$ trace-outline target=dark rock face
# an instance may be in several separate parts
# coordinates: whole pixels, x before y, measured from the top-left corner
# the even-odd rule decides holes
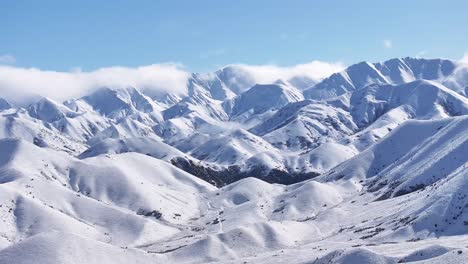
[[[157,219],[160,219],[162,217],[162,213],[157,210],[147,211],[143,209],[139,209],[137,212],[137,215],[142,215],[146,217],[153,217]]]
[[[221,187],[226,185],[248,177],[252,177],[257,178],[269,183],[292,184],[313,178],[318,176],[320,174],[311,172],[309,173],[292,173],[285,171],[275,169],[268,171],[264,168],[260,166],[248,171],[240,171],[239,166],[231,166],[226,169],[220,171],[194,163],[190,160],[180,158],[176,158],[170,161],[175,166],[191,174],[216,186]]]

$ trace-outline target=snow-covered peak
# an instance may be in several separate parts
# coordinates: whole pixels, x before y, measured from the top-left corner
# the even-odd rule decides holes
[[[294,76],[288,80],[288,84],[289,83],[293,86],[302,91],[318,83],[322,79],[315,79],[310,77],[306,75],[296,75],[298,76]]]
[[[247,70],[243,67],[239,65],[231,65],[224,67],[214,73],[230,90],[236,94],[240,94],[251,87],[257,83],[257,81],[254,76]]]
[[[86,96],[81,99],[90,105],[95,110],[106,116],[114,118],[120,118],[135,112],[135,110],[146,113],[153,112],[156,108],[151,99],[143,94],[135,88],[131,87],[123,89],[118,89],[102,88],[97,90],[91,94]]]
[[[246,112],[250,111],[252,115],[259,114],[272,110],[277,110],[291,102],[297,102],[304,99],[300,91],[293,87],[287,86],[283,84],[276,84],[262,85],[258,84],[231,100],[225,101],[223,106],[232,118],[243,114]]]
[[[192,74],[191,78],[188,81],[188,89],[189,93],[196,89],[201,89],[198,87],[204,87],[210,94],[213,99],[220,100],[225,100],[234,97],[236,94],[229,88],[227,83],[220,79],[219,76],[213,73],[208,73],[206,74]]]
[[[349,108],[354,120],[360,127],[367,126],[389,110],[404,105],[409,107],[407,111],[409,115],[419,119],[441,118],[450,116],[465,115],[468,111],[468,99],[464,97],[436,82],[424,80],[420,80],[412,82],[396,85],[371,85],[362,89],[344,95],[338,98],[342,102],[335,105],[349,104],[344,108]],[[332,100],[333,104],[338,101]],[[349,99],[345,98],[349,96]]]
[[[438,59],[419,59],[406,57],[394,59],[379,63],[375,63],[361,62],[350,66],[342,72],[336,73],[325,79],[319,83],[306,90],[304,94],[306,98],[319,99],[328,99],[354,90],[359,89],[371,84],[400,84],[410,82],[416,80],[433,80],[441,82],[453,74],[458,64],[450,60]]]
[[[54,101],[52,99],[44,97],[35,103],[31,104],[27,109],[30,116],[34,118],[39,119],[45,122],[49,122],[50,123],[61,119],[67,117],[74,117],[78,115],[78,113],[74,112],[64,105]]]
[[[366,62],[361,62],[350,66],[341,72],[339,72],[334,74],[308,89],[304,91],[304,95],[306,98],[317,99],[325,99],[337,96],[346,92],[355,90],[374,83],[383,84],[388,83],[387,78],[380,73],[373,64]]]
[[[445,79],[442,83],[447,87],[465,96],[466,97],[468,97],[468,64],[463,63],[459,63],[452,74]]]

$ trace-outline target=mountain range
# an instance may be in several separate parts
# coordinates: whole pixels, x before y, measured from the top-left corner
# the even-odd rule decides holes
[[[376,63],[360,62],[323,79],[313,79],[302,74],[270,83],[260,83],[248,69],[234,65],[209,73],[191,75],[181,92],[148,93],[143,87],[112,88],[103,86],[82,97],[60,102],[44,97],[24,107],[0,99],[0,263],[397,263],[468,263],[468,176],[468,65],[445,59],[424,59],[406,57]]]

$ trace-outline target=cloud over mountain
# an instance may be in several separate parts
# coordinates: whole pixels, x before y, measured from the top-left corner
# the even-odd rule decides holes
[[[23,68],[8,66],[0,66],[0,88],[2,91],[2,96],[10,100],[21,102],[27,101],[32,97],[39,95],[48,97],[58,100],[62,100],[79,97],[99,87],[108,87],[119,88],[131,86],[138,87],[143,90],[169,91],[175,93],[182,92],[185,88],[185,84],[189,75],[180,65],[169,63],[167,64],[155,64],[133,68],[116,66],[103,68],[88,72],[76,71],[65,72],[41,70],[36,68]]]
[[[461,63],[468,64],[468,53],[465,53],[464,55],[460,60]]]
[[[151,92],[158,92],[183,93],[186,89],[186,82],[190,75],[181,64],[165,63],[136,67],[123,67],[117,66],[101,68],[93,71],[85,72],[78,70],[65,72],[45,70],[34,68],[24,68],[4,65],[0,67],[0,88],[2,92],[2,96],[9,100],[21,103],[29,102],[31,98],[39,95],[49,97],[56,100],[61,101],[71,98],[76,98],[88,93],[94,89],[101,87],[123,88],[131,86]],[[257,83],[271,83],[278,79],[288,79],[295,76],[302,76],[314,79],[322,79],[335,72],[342,70],[344,66],[340,63],[330,63],[318,61],[287,67],[281,67],[273,65],[249,65],[241,64],[235,65],[250,73]]]
[[[263,65],[256,65],[238,64],[234,65],[246,70],[250,72],[250,73],[258,83],[271,83],[279,79],[287,80],[296,76],[301,76],[316,80],[325,78],[334,73],[342,70],[346,67],[340,62],[325,62],[316,60],[311,62],[302,64],[298,64],[293,66],[284,66],[284,67],[271,64]]]

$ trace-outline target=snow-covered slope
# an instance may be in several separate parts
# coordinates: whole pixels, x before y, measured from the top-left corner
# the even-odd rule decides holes
[[[0,111],[6,110],[11,108],[12,106],[8,101],[2,98],[0,98]]]
[[[417,80],[431,80],[441,82],[446,82],[454,85],[449,86],[459,93],[467,85],[466,80],[466,66],[449,60],[437,59],[417,59],[407,58],[389,60],[382,63],[374,63],[362,62],[351,66],[341,72],[333,74],[328,78],[306,90],[304,93],[306,98],[319,99],[325,99],[334,97],[354,90],[359,89],[371,84],[400,84],[410,82]]]
[[[409,121],[402,125],[381,141],[373,145],[355,157],[342,163],[325,176],[324,179],[353,178],[363,179],[372,178],[376,181],[372,184],[379,187],[375,190],[388,186],[392,187],[384,192],[386,196],[392,196],[398,193],[405,193],[415,189],[421,189],[448,176],[459,168],[463,168],[467,161],[463,156],[468,150],[468,120],[467,116],[442,119],[435,121]],[[406,170],[410,170],[412,175],[407,175]]]
[[[105,155],[80,161],[63,153],[37,147],[24,141],[11,139],[0,140],[2,152],[0,159],[2,217],[4,221],[2,228],[2,243],[18,241],[40,233],[52,231],[70,232],[83,235],[96,240],[117,245],[125,245],[152,240],[156,237],[162,238],[178,231],[172,223],[181,223],[200,214],[198,192],[213,190],[212,186],[178,169],[167,163],[144,155],[133,153],[114,155]],[[154,222],[151,217],[162,220]]]
[[[146,137],[137,138],[138,137],[126,138],[121,139],[109,138],[103,139],[95,143],[88,149],[79,155],[80,159],[94,157],[104,154],[115,154],[131,152],[135,152],[148,155],[160,159],[168,161],[176,157],[182,157],[186,156],[184,153],[171,146],[164,143],[163,142]]]
[[[224,103],[224,107],[228,113],[232,118],[245,114],[247,111],[251,115],[261,114],[267,111],[277,110],[289,103],[303,100],[303,96],[299,91],[292,87],[287,86],[283,84],[273,84],[269,85],[256,85],[234,98]]]
[[[249,130],[253,133],[262,137],[276,147],[285,150],[298,150],[309,151],[325,143],[338,143],[362,150],[380,139],[400,124],[409,119],[436,119],[453,116],[466,115],[468,111],[468,101],[465,96],[460,95],[440,84],[430,81],[416,81],[399,85],[380,85],[374,84],[358,90],[346,93],[341,96],[325,101],[304,100],[300,102],[289,104],[278,111],[271,117]]]
[[[271,117],[260,124],[252,128],[250,131],[264,138],[276,147],[285,150],[309,150],[318,146],[331,140],[337,140],[356,131],[357,127],[352,120],[351,115],[344,110],[321,102],[307,100],[290,104],[282,108]]]
[[[363,127],[372,123],[389,110],[399,107],[404,106],[411,110],[411,115],[419,119],[432,119],[453,116],[464,115],[468,113],[468,102],[467,98],[454,92],[442,85],[435,82],[427,81],[417,81],[399,85],[372,85],[350,94],[349,98],[339,98],[347,109],[349,108],[354,120],[358,126]]]
[[[26,110],[22,109],[19,110],[11,109],[0,113],[0,138],[19,138],[30,142],[42,147],[45,147],[66,152],[72,154],[76,154],[82,151],[86,148],[80,138],[82,137],[74,138],[65,134],[50,124],[34,118],[30,117]]]
[[[43,98],[38,101],[30,105],[27,110],[30,117],[44,122],[45,127],[53,129],[65,134],[77,140],[84,141],[90,138],[97,132],[109,125],[109,121],[95,112],[82,109],[71,109],[65,105],[54,101],[48,98]],[[66,104],[70,106],[72,104]]]
[[[188,79],[184,92],[159,94],[137,88],[101,88],[84,97],[57,102],[49,98],[41,98],[23,108],[0,99],[0,263],[343,263],[467,263],[468,223],[468,101],[467,97],[468,73],[466,64],[440,59],[422,59],[402,58],[379,63],[358,63],[323,80],[310,79],[305,72],[282,80],[282,76],[260,76],[250,66],[231,65],[212,73],[192,74]]]
[[[244,179],[220,189],[204,184],[195,178],[165,163],[144,155],[134,154],[119,154],[79,160],[17,140],[3,140],[0,144],[11,155],[2,155],[1,163],[2,179],[2,218],[9,224],[3,225],[4,245],[14,244],[0,251],[0,260],[17,259],[26,263],[37,260],[33,254],[17,254],[26,249],[41,255],[45,264],[48,259],[76,263],[75,257],[85,260],[97,256],[104,261],[112,262],[115,255],[124,260],[143,261],[162,261],[168,263],[201,263],[209,261],[219,261],[223,263],[249,262],[262,263],[301,263],[305,262],[326,263],[348,263],[352,261],[367,263],[383,260],[387,263],[415,260],[438,261],[464,261],[467,257],[462,247],[468,240],[465,229],[466,179],[467,162],[461,154],[466,153],[468,138],[464,135],[468,126],[467,117],[456,117],[433,121],[412,121],[393,131],[379,143],[317,179],[288,186],[271,184],[252,178]],[[71,252],[57,245],[59,236],[75,246]],[[106,217],[125,220],[114,229],[112,222],[105,222]],[[425,188],[410,188],[423,179]],[[140,221],[146,224],[142,231],[136,232]],[[14,237],[21,238],[23,242],[15,243]],[[394,183],[395,179],[401,183],[397,187]],[[407,186],[404,192],[399,191],[401,187]],[[401,173],[408,169],[414,173]],[[43,160],[32,159],[39,155]],[[21,223],[19,230],[14,223]]]
[[[409,119],[432,119],[466,114],[466,99],[463,95],[466,77],[466,65],[436,58],[432,60],[404,58],[373,64],[365,62],[354,65],[322,81],[314,80],[318,84],[304,93],[307,98],[309,91],[321,89],[330,94],[317,100],[305,100],[297,81],[308,74],[299,74],[287,80],[268,77],[275,82],[271,84],[256,84],[264,80],[251,68],[240,65],[231,65],[213,73],[193,74],[188,80],[185,94],[166,94],[165,99],[155,96],[151,97],[133,87],[123,89],[101,88],[84,97],[60,103],[47,98],[40,99],[23,110],[6,103],[2,112],[3,124],[3,137],[19,137],[41,146],[47,146],[77,155],[86,149],[108,138],[118,139],[147,138],[163,142],[176,148],[192,158],[207,163],[219,173],[226,172],[228,166],[233,166],[243,172],[251,171],[254,176],[264,176],[274,170],[284,175],[288,173],[321,173],[378,141],[390,131]],[[344,151],[345,155],[338,155],[336,160],[318,154],[314,149],[325,144]],[[236,137],[236,130],[243,131],[244,136]],[[248,146],[246,152],[235,146]],[[237,143],[232,145],[234,139]]]
[[[134,88],[120,89],[116,90],[107,88],[102,88],[85,97],[81,98],[80,100],[85,102],[95,110],[104,115],[117,119],[139,111],[145,113],[154,111],[156,107],[150,98],[142,94],[141,92]]]

